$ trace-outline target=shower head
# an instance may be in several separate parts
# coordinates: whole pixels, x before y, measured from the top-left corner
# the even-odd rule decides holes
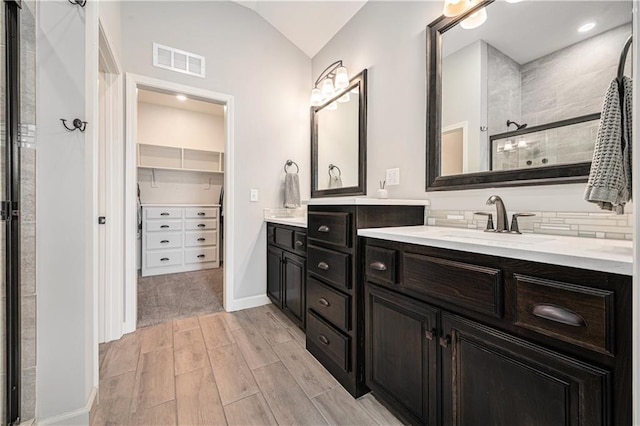
[[[527,123],[521,124],[521,125],[511,120],[506,120],[508,121],[506,123],[508,128],[511,124],[513,124],[518,128],[515,130],[522,130],[526,128],[527,127]]]

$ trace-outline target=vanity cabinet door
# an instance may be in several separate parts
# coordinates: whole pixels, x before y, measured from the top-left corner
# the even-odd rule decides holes
[[[610,425],[611,374],[607,371],[570,358],[454,315],[445,313],[442,317],[441,356],[443,424],[452,425],[507,425],[511,426],[528,425]]]
[[[267,294],[274,304],[281,308],[282,306],[281,288],[282,266],[282,261],[283,251],[268,244],[267,249]]]
[[[424,424],[435,425],[437,421],[436,404],[436,376],[437,322],[438,310],[425,304],[367,283],[365,287],[366,340],[366,384],[377,396],[407,415],[412,424]]]
[[[306,260],[299,256],[284,252],[283,281],[283,289],[284,293],[283,306],[283,310],[297,323],[302,327],[305,310],[305,299],[306,265]]]

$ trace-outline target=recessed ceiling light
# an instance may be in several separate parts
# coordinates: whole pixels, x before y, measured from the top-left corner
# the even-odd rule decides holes
[[[596,25],[596,23],[594,22],[590,22],[583,25],[578,28],[578,32],[582,32],[581,33],[589,31],[593,29]]]
[[[187,99],[188,98],[184,95],[178,94],[180,95],[176,95],[176,98],[181,101],[186,101]]]

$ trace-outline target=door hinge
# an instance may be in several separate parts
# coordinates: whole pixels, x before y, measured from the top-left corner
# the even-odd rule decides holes
[[[100,225],[106,224],[106,217],[104,216],[99,216],[98,219],[98,224],[102,224]]]
[[[13,203],[10,201],[0,201],[0,220],[10,220],[13,218],[19,218],[19,210],[13,208]]]

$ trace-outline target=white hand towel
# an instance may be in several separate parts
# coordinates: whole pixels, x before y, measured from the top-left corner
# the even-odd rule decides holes
[[[587,187],[585,191],[585,200],[596,203],[604,210],[615,210],[617,214],[624,214],[624,204],[629,201],[631,196],[632,178],[631,164],[632,156],[632,82],[631,78],[623,77],[623,96],[622,109],[620,104],[619,85],[617,79],[613,80],[605,96]]]
[[[297,173],[293,173],[287,172],[285,176],[285,181],[284,208],[295,208],[300,207],[301,203],[300,200],[300,196],[299,177]]]
[[[329,184],[329,188],[341,188],[343,184],[342,183],[341,176],[337,175],[333,175],[330,177]]]

